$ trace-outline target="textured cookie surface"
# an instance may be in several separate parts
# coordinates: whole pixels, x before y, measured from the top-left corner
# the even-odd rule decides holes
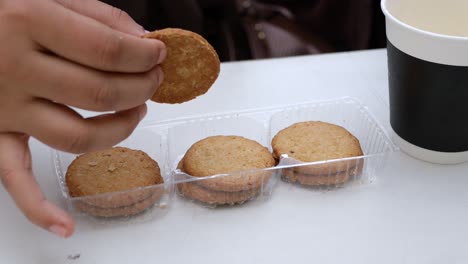
[[[164,75],[164,81],[153,96],[151,100],[161,103],[182,103],[193,99],[206,93],[216,80],[219,74],[220,68],[220,60],[214,48],[201,36],[193,32],[185,30],[173,28],[168,28],[148,33],[143,37],[148,38],[152,38],[160,40],[167,46],[167,57],[161,65]]]
[[[134,150],[122,147],[117,147],[106,150],[87,153],[79,156],[69,165],[66,175],[66,182],[69,192],[72,197],[90,196],[108,193],[104,196],[89,197],[81,202],[96,206],[105,207],[115,207],[131,205],[144,200],[153,195],[155,191],[154,189],[139,189],[126,192],[121,191],[163,183],[158,164],[145,153],[138,150]]]
[[[135,215],[141,213],[153,205],[157,201],[160,199],[164,191],[161,189],[157,189],[147,198],[129,205],[113,207],[102,207],[90,204],[85,202],[79,201],[75,202],[75,206],[81,210],[92,215],[100,217],[123,217]]]
[[[183,166],[185,170],[189,175],[197,177],[205,177],[220,174],[233,173],[232,175],[200,181],[200,184],[213,190],[226,191],[239,191],[257,188],[267,181],[272,174],[271,170],[252,172],[247,172],[250,170],[262,169],[271,167],[275,165],[275,161],[268,149],[257,142],[240,136],[213,136],[204,139],[193,144],[187,152],[183,160]],[[244,173],[235,173],[241,171],[248,171]]]
[[[303,162],[313,162],[360,156],[363,155],[359,140],[343,127],[324,122],[316,121],[308,121],[294,124],[282,130],[276,134],[272,141],[273,154],[277,160],[281,155],[286,154],[290,157]],[[295,170],[304,173],[317,175],[322,174],[335,173],[346,170],[351,167],[355,166],[354,161],[341,161],[328,164],[320,164],[295,168]]]
[[[359,172],[355,169],[348,171],[339,172],[335,174],[325,175],[315,175],[305,174],[297,172],[292,169],[283,169],[282,174],[283,178],[290,182],[297,183],[304,185],[313,186],[324,186],[342,184],[348,181],[351,177],[356,176]]]
[[[188,182],[186,183],[181,183],[177,186],[179,191],[184,197],[202,202],[207,204],[214,205],[230,205],[239,204],[249,200],[256,196],[261,190],[258,188],[242,191],[235,192],[215,191],[208,189],[203,186],[196,183]]]
[[[200,181],[180,183],[177,186],[179,192],[186,198],[202,202],[207,204],[214,205],[228,205],[239,204],[251,199],[257,195],[260,191],[260,187],[250,189],[243,191],[231,192],[212,190],[200,184]],[[185,172],[183,165],[183,159],[179,163],[177,168],[183,172]]]

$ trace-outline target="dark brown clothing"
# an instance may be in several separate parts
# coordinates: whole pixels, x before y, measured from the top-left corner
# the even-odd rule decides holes
[[[331,52],[379,48],[385,47],[385,33],[384,18],[380,8],[380,0],[158,0],[140,0],[136,1],[124,0],[107,0],[106,2],[127,11],[134,19],[148,30],[153,30],[165,27],[179,27],[198,32],[210,41],[219,54],[222,61],[278,57]]]

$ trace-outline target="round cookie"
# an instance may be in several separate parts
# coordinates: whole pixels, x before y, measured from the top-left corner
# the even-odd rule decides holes
[[[104,208],[111,208],[131,206],[151,198],[162,194],[158,188],[139,188],[163,183],[158,163],[142,151],[129,149],[122,147],[116,147],[100,151],[87,153],[79,156],[69,165],[66,175],[66,183],[71,197],[87,197],[79,202],[92,206]]]
[[[260,191],[261,187],[256,188],[243,191],[231,192],[211,190],[199,184],[199,182],[188,182],[177,184],[178,191],[185,197],[190,199],[195,200],[212,205],[230,205],[239,204],[251,199],[257,195]],[[183,165],[183,158],[179,163],[177,168],[183,172],[185,172]]]
[[[305,174],[300,172],[296,172],[293,168],[282,169],[282,174],[283,178],[290,182],[310,186],[321,186],[338,185],[343,184],[361,175],[363,167],[363,163],[360,161],[359,165],[344,171],[333,174],[327,174],[319,175]]]
[[[141,213],[150,207],[160,199],[164,192],[161,188],[160,190],[155,190],[151,196],[143,200],[130,205],[110,208],[97,206],[89,204],[85,202],[77,201],[74,204],[77,208],[92,215],[100,217],[107,217],[105,218],[113,217],[132,216]]]
[[[302,174],[290,169],[283,169],[282,176],[288,181],[294,183],[298,183],[303,185],[312,186],[325,186],[341,184],[346,183],[349,179],[349,173],[345,172],[341,172],[337,174],[329,175],[312,175]]]
[[[195,177],[204,177],[222,174],[232,173],[232,175],[203,180],[198,183],[209,189],[218,191],[235,192],[259,188],[263,184],[268,181],[273,172],[272,170],[250,172],[248,171],[269,168],[275,166],[275,160],[267,148],[255,141],[239,136],[212,136],[199,141],[192,145],[187,152],[183,160],[183,167],[186,173]]]
[[[164,80],[151,99],[156,102],[173,104],[186,102],[206,93],[216,80],[220,71],[220,60],[214,48],[201,36],[193,32],[181,29],[173,28],[168,28],[148,33],[143,36],[145,38],[152,38],[160,40],[167,46],[167,56],[161,65],[164,75]]]
[[[349,131],[340,126],[324,122],[316,121],[309,121],[294,124],[282,130],[276,134],[272,141],[273,154],[276,159],[280,159],[281,155],[286,154],[291,158],[295,159],[302,162],[314,162],[361,156],[363,153],[358,139],[352,135]],[[294,170],[304,174],[318,175],[335,174],[356,166],[356,160],[346,160],[327,163],[317,164],[306,166],[295,167]]]
[[[260,189],[259,188],[236,192],[214,191],[206,188],[196,183],[189,182],[185,183],[181,183],[177,185],[179,191],[184,197],[202,202],[207,204],[214,205],[230,205],[239,204],[251,199],[260,193]]]

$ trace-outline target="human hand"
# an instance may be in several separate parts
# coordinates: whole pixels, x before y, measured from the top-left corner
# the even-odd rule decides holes
[[[0,179],[16,204],[30,221],[62,237],[69,237],[74,231],[74,220],[65,212],[45,199],[32,173],[28,141],[31,136],[56,149],[74,153],[82,153],[112,146],[129,136],[146,113],[145,101],[151,97],[164,78],[159,65],[166,56],[165,45],[160,41],[140,38],[144,33],[144,29],[133,21],[126,13],[96,0],[0,0],[0,81]],[[109,113],[84,119],[70,107]]]

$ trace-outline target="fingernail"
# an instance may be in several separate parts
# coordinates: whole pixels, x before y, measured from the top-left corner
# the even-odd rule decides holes
[[[148,33],[151,33],[147,30],[145,30],[142,26],[141,30],[143,33],[142,32],[141,37],[145,38]]]
[[[63,227],[59,225],[52,225],[49,229],[49,231],[55,234],[60,237],[65,238],[66,236],[66,229]]]
[[[157,64],[161,64],[166,58],[167,54],[167,49],[164,45],[164,48],[160,49],[159,57],[157,63]]]
[[[139,112],[139,119],[140,121],[146,116],[147,112],[147,108],[146,104],[142,106]]]
[[[164,77],[164,73],[161,68],[162,67],[158,67],[157,72],[158,70],[158,86],[161,86],[162,82],[163,84]]]
[[[145,31],[143,27],[139,25],[136,25],[132,30],[131,32],[127,32],[129,33],[139,37],[142,37],[145,33]]]

